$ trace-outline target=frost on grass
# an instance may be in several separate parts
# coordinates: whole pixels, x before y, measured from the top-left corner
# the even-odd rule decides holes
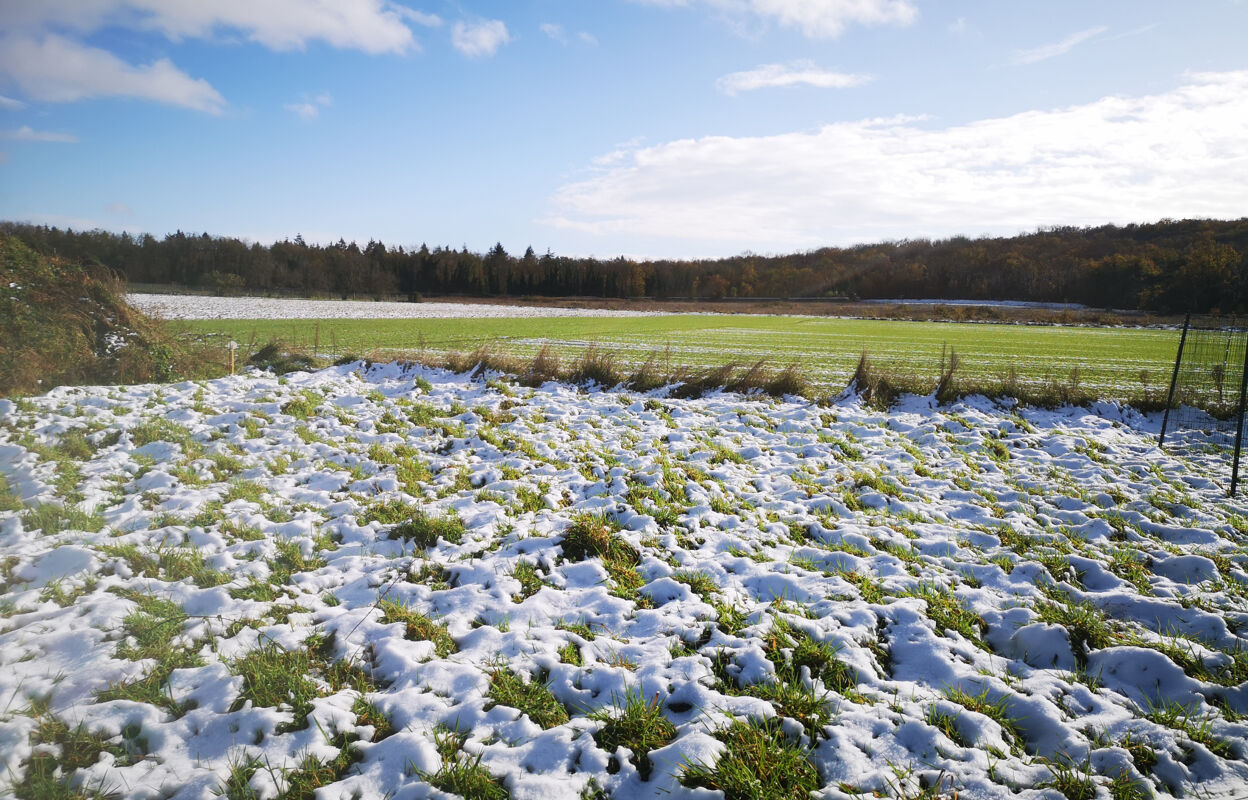
[[[548,385],[536,390],[426,370],[355,365],[279,378],[254,374],[198,384],[59,389],[42,398],[0,404],[0,793],[26,798],[124,795],[155,798],[390,797],[546,798],[557,797],[932,797],[1133,798],[1248,794],[1248,509],[1216,484],[1224,442],[1207,441],[1178,458],[1153,447],[1156,421],[1116,407],[1048,412],[1002,408],[980,399],[934,409],[927,398],[909,398],[886,414],[850,399],[827,405],[714,395],[695,401]]]

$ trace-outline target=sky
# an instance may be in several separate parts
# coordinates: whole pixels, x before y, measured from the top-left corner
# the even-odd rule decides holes
[[[511,253],[690,258],[801,251],[885,240],[1015,234],[1052,226],[1248,217],[1248,1],[1230,0],[482,0],[0,0],[0,219],[135,233],[206,232],[266,243],[285,238],[488,249],[498,241]]]

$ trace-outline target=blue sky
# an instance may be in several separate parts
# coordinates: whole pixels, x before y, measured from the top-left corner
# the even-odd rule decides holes
[[[1155,1],[667,0],[0,0],[0,219],[135,232],[205,231],[265,242],[301,234],[308,240],[379,239],[389,244],[526,248],[572,254],[691,257],[799,250],[888,239],[1015,233],[1046,226],[1248,215],[1248,3],[1231,0]]]

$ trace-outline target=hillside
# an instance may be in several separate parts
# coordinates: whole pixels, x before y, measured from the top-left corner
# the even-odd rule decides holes
[[[113,273],[101,267],[87,268],[64,259],[43,257],[13,236],[0,236],[0,337],[6,344],[0,351],[0,394],[41,392],[55,385],[85,383],[127,383],[168,380],[176,373],[181,356],[179,350],[155,322],[125,303],[122,283]]]

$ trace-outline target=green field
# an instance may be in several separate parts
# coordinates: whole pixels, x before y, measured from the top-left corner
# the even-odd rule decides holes
[[[336,356],[348,353],[386,359],[419,352],[470,351],[487,342],[502,351],[528,356],[547,343],[566,358],[591,345],[614,352],[622,363],[639,364],[652,353],[674,365],[705,366],[727,363],[751,363],[763,357],[778,366],[798,361],[811,381],[830,388],[845,385],[865,349],[875,364],[903,374],[935,378],[943,344],[955,349],[961,359],[960,377],[972,384],[1002,380],[1012,366],[1023,383],[1071,382],[1109,397],[1137,397],[1162,391],[1168,383],[1179,335],[1171,330],[915,322],[809,317],[676,315],[658,317],[366,320],[217,320],[186,323],[192,332],[231,338],[256,347],[274,338]]]

